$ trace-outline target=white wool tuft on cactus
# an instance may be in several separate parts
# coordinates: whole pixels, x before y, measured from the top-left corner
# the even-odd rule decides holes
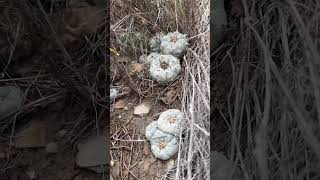
[[[157,125],[160,130],[166,133],[173,134],[171,135],[176,135],[178,134],[181,127],[181,124],[184,118],[184,114],[178,109],[170,109],[161,113],[157,122]]]
[[[160,52],[161,39],[164,35],[164,33],[162,32],[158,33],[156,33],[156,35],[152,37],[151,38],[149,41],[149,45],[151,53],[152,52]]]
[[[162,84],[167,84],[175,80],[175,79],[179,74],[181,70],[181,67],[179,59],[171,55],[164,55],[160,54],[160,55],[154,57],[154,58],[151,62],[150,68],[149,70],[151,77],[159,83]]]
[[[175,32],[171,32],[161,38],[161,41],[160,48],[163,54],[169,54],[174,56],[178,58],[182,58],[185,53],[186,53],[188,45],[188,40],[186,36],[186,34],[182,34],[176,31]]]

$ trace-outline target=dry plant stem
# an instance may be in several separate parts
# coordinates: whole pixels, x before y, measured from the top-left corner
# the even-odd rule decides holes
[[[74,64],[72,63],[72,59],[70,55],[67,51],[62,42],[59,38],[51,22],[40,1],[38,0],[37,1],[37,5],[38,5],[40,10],[44,16],[49,26],[51,31],[54,36],[56,41],[59,46],[60,50],[63,52],[64,58],[69,64],[64,63],[64,65],[72,71],[76,76],[80,82],[83,82],[83,79],[81,75],[69,65]],[[71,85],[72,83],[76,89],[77,87],[78,92],[80,92],[83,97],[88,100],[90,101],[91,100],[86,93],[83,92],[84,89],[87,89],[81,85],[77,84],[73,81],[71,81]],[[54,65],[54,62],[53,63]]]
[[[121,67],[120,64],[116,59],[115,62],[118,68],[121,68],[122,65],[122,67],[125,71],[125,73],[128,78],[128,79],[125,78],[126,81],[129,87],[133,90],[138,94],[140,95],[138,96],[143,96],[143,94],[135,88],[133,82],[132,84],[132,80],[126,68],[125,69],[125,65],[124,65],[122,61],[121,63]]]
[[[4,79],[0,79],[0,82],[5,82],[16,81],[20,81],[32,79],[46,77],[50,74],[44,74],[46,75],[41,75],[32,77],[28,77],[16,78]]]
[[[127,168],[128,173],[130,173],[135,179],[140,180],[128,167],[124,164],[123,164],[125,168],[126,170]]]
[[[237,136],[237,127],[240,123],[240,117],[242,107],[243,95],[244,93],[241,88],[243,85],[243,80],[242,82],[244,71],[244,63],[241,63],[238,74],[238,79],[236,82],[235,93],[236,93],[234,102],[235,104],[233,117],[231,122],[232,132],[231,142],[230,155],[230,159],[233,160],[235,158],[238,139],[239,136]],[[244,59],[241,60],[244,61]]]
[[[134,142],[131,142],[131,146],[130,150],[131,148],[129,159],[128,166],[130,170],[132,168],[130,167],[132,162],[133,150],[133,148]],[[133,139],[134,139],[135,132],[135,128],[134,131],[132,135],[132,139],[131,137],[130,140]]]
[[[15,39],[12,49],[11,49],[8,61],[3,71],[5,73],[6,73],[9,66],[11,62],[13,54],[14,53],[16,48],[17,42],[19,36],[21,23],[21,20],[20,20],[17,25],[15,37]]]
[[[188,156],[187,160],[188,164],[187,167],[188,167],[187,169],[188,179],[192,179],[192,170],[191,166],[192,162],[192,155],[193,157],[192,151],[193,143],[193,139],[191,138],[189,144]],[[194,121],[194,109],[193,104],[190,104],[189,107],[189,111],[191,116],[189,120],[191,125],[190,130],[191,128],[190,133],[190,137],[194,136],[194,129],[193,125]],[[194,90],[193,88],[193,93],[191,99],[191,101],[194,101]]]
[[[120,139],[113,137],[112,138],[117,141],[128,142],[146,142],[147,140],[146,139],[142,140],[141,139],[133,140],[126,140]]]
[[[49,104],[56,101],[64,96],[64,94],[68,91],[62,91],[55,93],[51,95],[38,99],[25,105],[21,107],[20,112],[22,112],[27,113],[29,109],[31,109],[41,105],[48,104]],[[8,114],[4,116],[0,117],[0,121],[8,117],[9,117],[18,112],[19,111],[15,111],[13,112]],[[3,126],[1,130],[3,131],[7,126]],[[54,99],[55,98],[57,99]]]
[[[295,101],[291,93],[286,86],[284,80],[282,79],[280,74],[277,68],[269,54],[269,52],[266,46],[258,33],[252,25],[248,22],[245,22],[248,26],[253,32],[258,44],[261,46],[264,51],[268,56],[268,62],[269,60],[271,70],[279,84],[283,92],[283,93],[287,99],[289,104],[294,111],[297,117],[295,119],[299,125],[298,127],[302,133],[304,140],[308,143],[310,147],[314,152],[317,156],[318,160],[320,160],[320,144],[318,140],[313,132],[311,127],[310,126],[307,122],[305,114],[307,114],[303,112],[303,108],[299,108],[299,106]]]
[[[306,28],[306,26],[303,21],[302,18],[299,13],[294,4],[292,0],[286,0],[286,1],[290,6],[291,10],[292,8],[292,13],[295,18],[297,22],[297,26],[299,30],[300,36],[302,36],[306,47],[308,47],[311,52],[313,59],[312,57],[312,62],[317,65],[319,65],[320,63],[319,61],[320,57],[320,56],[316,47],[317,47],[313,42],[311,36],[309,32]]]
[[[268,60],[268,56],[267,51],[268,50],[264,49],[259,53],[263,54],[259,57],[263,57],[265,70],[266,79],[265,80],[265,95],[264,100],[265,98],[263,116],[261,120],[259,129],[256,135],[256,144],[257,142],[256,154],[259,168],[260,176],[262,180],[268,180],[269,178],[268,174],[269,170],[267,160],[267,141],[267,130],[266,132],[268,125],[269,117],[271,106],[271,77],[270,66]]]
[[[22,110],[18,109],[17,113],[15,113],[12,125],[11,132],[9,140],[9,145],[7,157],[7,163],[6,161],[5,166],[9,163],[11,154],[11,150],[13,143],[13,138],[15,130],[16,123],[17,117],[21,111]],[[24,93],[23,98],[25,100],[29,91],[31,87],[37,80],[37,78],[35,79],[31,82],[30,83]],[[40,75],[41,71],[39,71],[38,76]]]
[[[53,26],[50,21],[48,16],[43,7],[41,2],[38,0],[37,1],[37,5],[38,5],[40,10],[44,16],[50,28],[51,32],[55,35],[56,41],[61,49],[66,59],[67,60],[68,60],[70,64],[72,64],[71,61],[71,57],[63,45],[61,41],[58,37],[56,31],[55,31]],[[69,70],[74,70],[70,67],[69,66],[67,67],[71,69]]]

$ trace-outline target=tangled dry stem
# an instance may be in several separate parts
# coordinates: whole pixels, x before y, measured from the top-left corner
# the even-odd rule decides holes
[[[231,143],[227,145],[227,155],[240,167],[246,179],[318,179],[320,175],[319,171],[320,149],[319,134],[317,130],[319,126],[319,56],[319,24],[320,20],[318,13],[320,6],[319,2],[315,0],[288,0],[279,2],[264,0],[256,4],[242,0],[245,17],[240,21],[240,41],[233,43],[230,49],[222,49],[233,54],[228,58],[233,66],[234,80],[231,89],[228,113],[224,114],[230,125],[230,131],[225,134],[231,133]],[[231,50],[235,46],[239,50]],[[280,19],[275,21],[272,19]]]

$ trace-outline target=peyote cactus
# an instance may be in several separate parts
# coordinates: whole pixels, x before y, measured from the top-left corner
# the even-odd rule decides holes
[[[146,138],[150,141],[151,145],[151,149],[156,158],[164,160],[167,160],[171,158],[178,150],[178,142],[176,136],[179,132],[183,118],[183,114],[180,110],[176,109],[170,109],[161,113],[159,119],[156,121],[151,122],[146,128],[145,133]]]
[[[159,55],[154,57],[156,58],[152,60],[151,63],[149,71],[152,78],[155,79],[158,83],[163,84],[167,84],[173,81],[179,74],[181,70],[181,68],[180,61],[175,57],[171,55]]]
[[[150,65],[153,60],[157,59],[160,55],[159,53],[153,52],[155,53],[151,53],[147,56],[145,55],[141,55],[139,58],[139,62],[144,64],[148,64]]]
[[[156,130],[150,140],[151,146],[151,150],[157,159],[166,160],[170,159],[173,155],[177,153],[178,149],[178,142],[175,136],[166,133],[159,130]]]
[[[160,52],[161,48],[160,50],[161,39],[164,35],[164,33],[162,32],[158,33],[156,33],[156,35],[152,37],[149,41],[149,45],[151,53],[152,52]]]
[[[160,47],[163,54],[169,54],[174,56],[178,58],[182,58],[184,54],[185,54],[187,50],[188,42],[186,35],[187,34],[182,34],[176,31],[177,32],[169,33],[161,38],[161,43]]]
[[[177,135],[179,132],[181,125],[182,120],[183,122],[183,113],[178,109],[170,109],[161,113],[157,122],[157,125],[160,130],[166,133],[172,134],[173,135]]]
[[[155,132],[156,131],[158,130],[157,123],[157,121],[155,121],[151,122],[146,128],[145,133],[146,138],[149,140],[151,139]]]

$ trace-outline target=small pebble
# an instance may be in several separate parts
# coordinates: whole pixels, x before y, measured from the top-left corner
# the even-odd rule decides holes
[[[30,180],[32,180],[36,179],[36,175],[35,171],[31,170],[33,171],[27,171],[26,173],[28,176]]]
[[[59,137],[61,138],[65,136],[67,132],[67,130],[60,130],[58,133]]]
[[[127,111],[128,109],[128,107],[124,107],[124,110]]]
[[[58,144],[54,142],[52,142],[46,145],[46,153],[51,154],[59,152],[58,151]]]
[[[150,110],[150,106],[144,103],[143,103],[139,105],[134,107],[134,114],[142,117],[145,116],[147,116],[149,114]]]

